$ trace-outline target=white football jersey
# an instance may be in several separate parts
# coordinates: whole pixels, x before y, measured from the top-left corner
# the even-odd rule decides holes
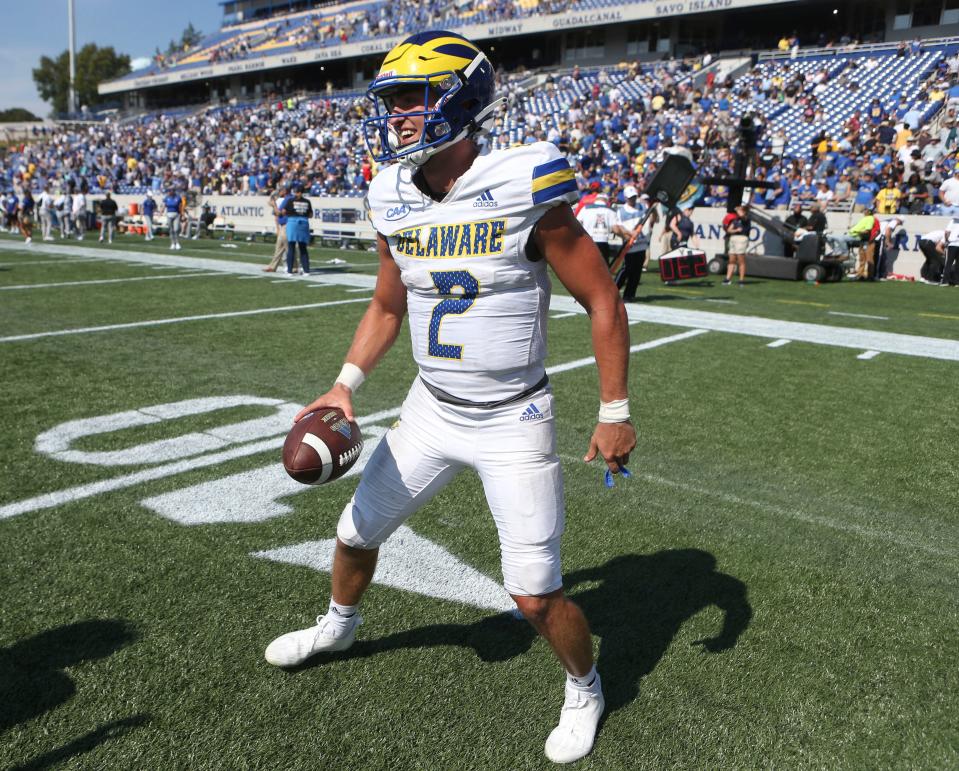
[[[471,403],[507,399],[535,385],[545,375],[546,323],[550,299],[550,285],[545,260],[530,261],[524,252],[534,225],[545,212],[556,205],[575,202],[578,196],[573,170],[553,144],[541,142],[514,148],[483,151],[440,203],[421,192],[412,181],[413,172],[396,163],[383,171],[372,181],[366,203],[374,227],[387,241],[405,284],[414,358],[426,383]]]
[[[594,242],[608,242],[612,233],[612,228],[617,222],[617,214],[607,206],[592,204],[585,207],[578,213],[577,218]]]

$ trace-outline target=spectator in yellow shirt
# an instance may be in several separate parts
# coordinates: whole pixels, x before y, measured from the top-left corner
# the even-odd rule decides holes
[[[894,214],[898,212],[902,197],[902,191],[896,186],[894,178],[890,177],[887,181],[885,187],[876,194],[875,203],[879,214]]]
[[[912,139],[913,134],[909,127],[904,124],[898,133],[897,133],[894,144],[894,149],[899,150]]]

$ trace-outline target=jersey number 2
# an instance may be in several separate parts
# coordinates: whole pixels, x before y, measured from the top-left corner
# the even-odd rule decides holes
[[[479,292],[479,281],[469,271],[431,271],[430,276],[440,295],[449,295],[456,286],[463,290],[460,297],[443,299],[434,308],[431,315],[428,337],[428,352],[431,357],[458,360],[462,359],[462,345],[441,343],[438,338],[441,323],[444,316],[448,314],[463,314],[472,306]]]

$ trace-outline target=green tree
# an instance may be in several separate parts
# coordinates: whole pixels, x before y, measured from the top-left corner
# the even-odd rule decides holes
[[[197,45],[203,38],[203,33],[195,28],[191,21],[181,34],[180,41],[171,40],[168,45],[165,55],[168,57],[177,55]]]
[[[130,57],[125,54],[117,54],[113,47],[100,48],[92,43],[84,46],[76,53],[76,89],[78,106],[95,107],[104,101],[96,91],[99,83],[130,73]],[[55,59],[45,56],[41,57],[39,65],[32,72],[40,97],[52,105],[54,113],[66,112],[68,105],[69,73],[69,51],[64,51]]]
[[[16,107],[0,111],[0,123],[37,121],[41,119],[25,108]]]

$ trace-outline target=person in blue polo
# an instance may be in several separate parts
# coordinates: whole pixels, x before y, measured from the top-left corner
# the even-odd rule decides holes
[[[862,178],[860,182],[854,199],[853,208],[853,212],[861,212],[866,211],[873,206],[879,187],[874,181],[872,172],[863,172]]]
[[[309,265],[308,246],[310,235],[309,222],[313,212],[311,202],[303,196],[303,187],[301,183],[295,183],[292,187],[293,195],[286,198],[283,207],[283,212],[287,218],[286,227],[288,244],[287,251],[287,273],[293,273],[293,267],[296,248],[299,244],[301,274],[309,274]]]
[[[170,250],[180,250],[179,235],[180,226],[183,204],[183,200],[178,192],[170,188],[166,193],[163,202],[165,208],[170,240]]]
[[[147,191],[146,196],[141,205],[143,219],[146,229],[145,240],[150,241],[154,239],[153,218],[157,208],[157,204],[151,191]]]

